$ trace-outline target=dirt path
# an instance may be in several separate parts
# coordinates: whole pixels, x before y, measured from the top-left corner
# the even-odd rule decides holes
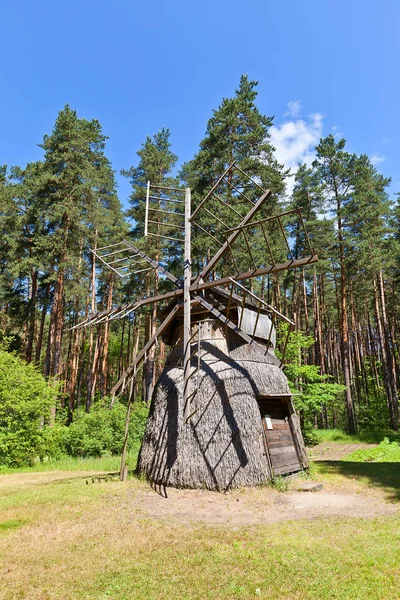
[[[131,514],[133,519],[148,519],[172,522],[179,524],[196,524],[200,523],[233,527],[248,525],[258,525],[293,520],[333,517],[351,517],[372,518],[383,515],[390,515],[396,513],[400,507],[386,502],[383,497],[374,494],[344,493],[327,489],[317,492],[302,492],[293,490],[285,493],[280,493],[268,488],[249,489],[223,494],[205,491],[187,490],[177,490],[172,488],[167,491],[168,497],[164,497],[152,490],[138,490],[136,494],[129,490],[124,503],[125,513]]]
[[[270,488],[250,488],[225,494],[196,490],[178,490],[169,488],[165,491],[160,490],[142,489],[128,501],[128,510],[132,509],[143,518],[172,521],[178,523],[199,523],[237,527],[245,525],[274,523],[282,521],[331,517],[350,517],[369,518],[397,513],[400,509],[400,505],[387,503],[383,490],[372,489],[353,481],[345,481],[340,486],[324,482],[324,488],[317,492],[305,492],[297,490],[302,479],[293,479],[290,484],[290,492],[280,493]],[[320,444],[312,449],[310,456],[312,460],[337,461],[358,449],[374,447],[372,444]]]
[[[315,461],[324,460],[324,461],[328,460],[334,461],[339,460],[358,449],[366,449],[376,447],[378,444],[359,444],[351,443],[347,444],[337,443],[323,443],[309,449],[309,455],[311,459]]]

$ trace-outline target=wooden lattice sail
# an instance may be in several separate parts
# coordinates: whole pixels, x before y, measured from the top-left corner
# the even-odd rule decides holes
[[[304,225],[300,208],[273,216],[261,214],[270,194],[232,163],[193,212],[190,190],[147,185],[145,234],[184,244],[183,278],[178,278],[167,271],[163,265],[145,254],[126,240],[113,247],[98,250],[95,255],[124,278],[133,270],[153,269],[173,283],[176,289],[157,297],[139,299],[131,304],[93,315],[79,326],[86,326],[125,316],[148,304],[171,302],[162,315],[162,323],[112,389],[114,395],[123,393],[129,380],[136,375],[139,365],[160,336],[172,348],[155,387],[137,469],[156,485],[214,489],[220,490],[261,483],[277,475],[298,471],[308,465],[304,444],[286,377],[282,371],[283,357],[280,361],[275,354],[276,322],[286,320],[288,336],[293,323],[243,284],[247,280],[257,281],[261,277],[316,262]],[[191,270],[191,227],[209,236],[211,244],[218,244],[215,253],[193,278]],[[283,222],[287,215],[298,216],[298,228],[303,231],[304,245],[310,252],[302,257],[292,255]],[[270,235],[282,235],[286,254],[278,260],[273,254]],[[242,197],[252,205],[246,212],[237,205]],[[207,228],[198,222],[200,210],[207,213]],[[251,199],[246,185],[259,190],[259,198]],[[253,255],[251,239],[258,239],[258,252]],[[247,184],[240,187],[235,176],[238,172]],[[220,190],[225,184],[230,192],[224,196]],[[222,218],[229,212],[229,228]],[[221,212],[213,208],[216,202],[223,207]],[[121,469],[122,474],[126,449],[125,444]],[[171,227],[179,232],[171,236]],[[132,397],[128,403],[128,420]],[[241,267],[248,261],[248,269]]]

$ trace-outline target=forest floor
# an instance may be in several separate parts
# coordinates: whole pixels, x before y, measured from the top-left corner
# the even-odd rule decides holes
[[[323,460],[312,464],[311,478],[324,484],[319,492],[301,492],[297,489],[303,478],[290,479],[288,491],[282,493],[270,487],[233,491],[226,494],[197,490],[152,490],[146,482],[133,477],[121,484],[115,474],[98,471],[76,471],[22,472],[0,475],[0,600],[24,598],[31,600],[141,600],[265,598],[281,600],[364,599],[398,599],[400,586],[400,463],[367,464],[328,460],[326,452]]]

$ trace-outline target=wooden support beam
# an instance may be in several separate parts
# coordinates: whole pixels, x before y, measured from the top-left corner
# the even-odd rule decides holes
[[[270,274],[293,268],[303,267],[318,262],[318,255],[312,255],[307,257],[283,263],[279,263],[251,271],[239,273],[234,278],[236,282],[261,276],[266,274]],[[183,294],[183,289],[179,289],[160,295],[147,298],[140,300],[134,305],[130,304],[120,308],[124,310],[134,306],[136,311],[143,306],[179,297]],[[219,286],[229,285],[232,282],[230,277],[223,278],[197,284],[193,283],[190,288],[191,293]],[[96,317],[105,316],[106,313],[112,311],[104,311],[94,315],[89,319],[73,327],[74,329],[80,327],[89,326],[94,323]]]
[[[284,270],[302,267],[318,262],[318,255],[312,255],[304,258],[292,260],[282,263],[278,263],[250,271],[237,274],[234,276],[235,281],[239,281],[273,273],[279,272]],[[193,292],[217,286],[229,285],[231,282],[231,277],[226,277],[205,282],[197,283],[198,279],[193,283],[190,289]]]
[[[265,202],[272,192],[268,190],[263,193],[263,194],[249,211],[240,224],[230,235],[218,251],[205,267],[195,280],[194,287],[197,284],[208,275],[226,252],[231,244],[236,240],[240,233],[242,228],[251,220]]]
[[[224,314],[203,298],[197,295],[193,298],[198,302],[212,314],[216,318],[233,331],[247,343],[251,344],[253,341],[252,337],[247,334],[243,331],[232,321]],[[281,366],[281,361],[277,358],[271,353],[268,353],[272,363],[279,367]]]
[[[191,225],[190,221],[191,207],[191,190],[187,187],[185,195],[185,234],[184,257],[184,307],[183,342],[184,346],[183,350],[184,356],[184,379],[183,402],[183,414],[184,422],[187,423],[191,414],[190,400],[191,396],[190,375],[190,359],[191,349],[190,345],[191,333],[191,296],[190,292],[191,276]]]
[[[164,320],[155,333],[149,340],[143,348],[136,358],[121,376],[117,382],[113,387],[110,392],[111,396],[115,396],[120,390],[127,378],[129,378],[135,371],[135,370],[144,358],[147,353],[152,347],[156,342],[158,338],[164,330],[171,322],[174,318],[177,312],[181,308],[178,303],[171,311],[165,320]]]

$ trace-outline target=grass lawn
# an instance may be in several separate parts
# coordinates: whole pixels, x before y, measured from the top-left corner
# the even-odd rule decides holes
[[[25,598],[32,600],[64,599],[128,600],[213,599],[256,598],[288,600],[312,599],[377,600],[399,599],[400,591],[400,514],[369,519],[332,517],[312,520],[294,520],[260,526],[233,528],[152,518],[142,511],[149,489],[146,483],[132,477],[124,484],[114,478],[98,483],[79,468],[84,466],[76,460],[74,471],[65,469],[51,472],[18,472],[0,475],[0,598],[6,600]],[[393,463],[386,472],[386,464],[338,462],[319,463],[313,467],[314,475],[331,491],[349,489],[358,494],[371,493],[380,495],[384,501],[395,502],[400,490],[400,463]],[[106,458],[86,464],[86,469],[106,469]],[[261,492],[269,499],[272,491],[267,488]],[[274,492],[276,498],[285,499],[285,495]],[[117,471],[118,463],[110,469]]]
[[[57,460],[47,460],[43,462],[38,462],[31,467],[12,468],[0,465],[0,474],[9,474],[33,472],[64,471],[76,472],[77,471],[101,471],[116,472],[120,470],[121,460],[120,456],[105,456],[101,458],[77,458],[66,456]],[[138,449],[134,449],[127,457],[127,465],[133,469],[136,465],[138,453]]]
[[[378,444],[383,441],[385,437],[392,441],[400,442],[400,432],[395,432],[391,430],[380,430],[361,432],[357,434],[349,434],[341,430],[337,429],[324,430],[320,429],[315,429],[314,431],[320,443],[346,443],[350,444],[357,443],[374,443]]]

